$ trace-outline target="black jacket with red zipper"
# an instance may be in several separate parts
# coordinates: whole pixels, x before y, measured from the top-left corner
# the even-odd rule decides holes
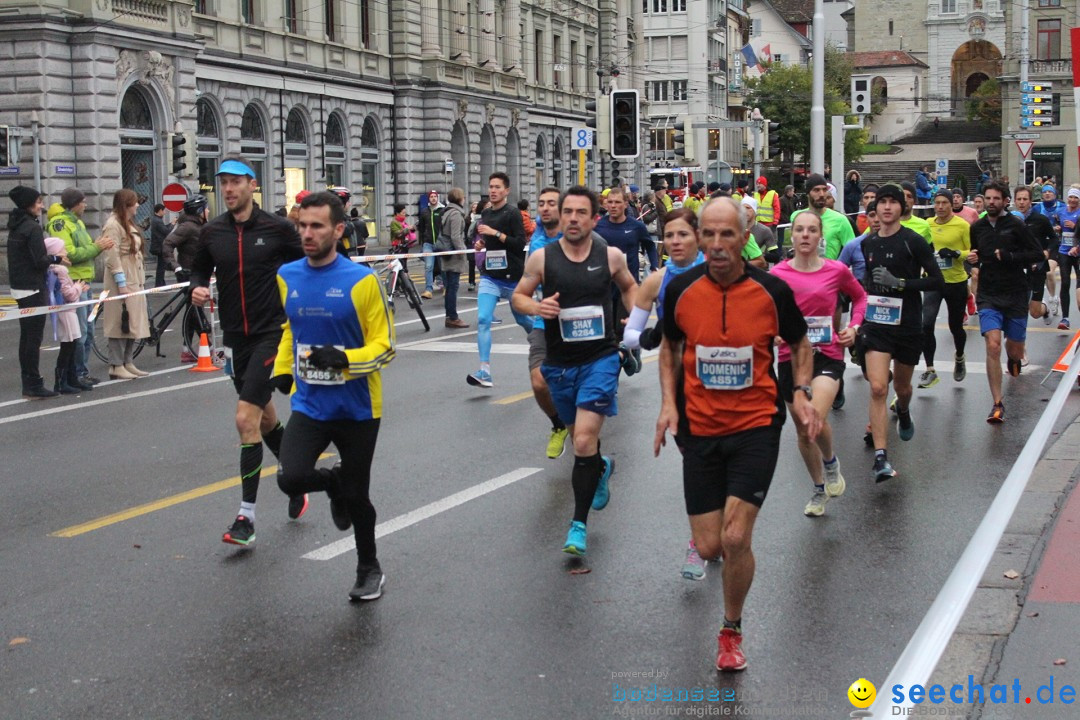
[[[191,268],[191,286],[209,287],[210,276],[215,273],[220,303],[219,314],[225,345],[232,347],[249,337],[271,332],[280,332],[286,318],[281,302],[277,282],[277,271],[282,264],[305,257],[299,235],[291,222],[266,212],[255,206],[251,216],[245,223],[237,224],[230,213],[222,214],[202,227],[199,240],[199,248]]]

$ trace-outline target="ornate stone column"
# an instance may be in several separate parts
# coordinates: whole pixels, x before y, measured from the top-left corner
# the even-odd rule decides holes
[[[471,55],[469,51],[469,28],[468,7],[467,0],[451,0],[450,43],[450,59],[464,63],[471,63]]]
[[[480,16],[479,54],[478,63],[488,69],[496,69],[496,41],[494,0],[480,0],[478,5]]]
[[[439,20],[440,14],[438,0],[421,0],[421,55],[425,57],[439,57],[442,51],[439,34],[440,24]]]
[[[507,0],[505,17],[506,33],[504,46],[506,57],[504,65],[511,73],[521,76],[525,73],[522,60],[521,25],[521,0]]]

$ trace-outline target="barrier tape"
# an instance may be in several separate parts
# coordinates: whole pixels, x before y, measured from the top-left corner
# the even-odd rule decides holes
[[[102,298],[94,298],[90,300],[58,305],[31,307],[8,311],[0,311],[0,321],[20,319],[37,315],[45,315],[75,309],[79,307],[96,305],[101,302],[115,301],[134,296],[175,291],[188,286],[190,282],[183,282],[134,292],[123,295],[118,294]]]
[[[354,263],[371,262],[378,262],[393,259],[405,259],[446,256],[484,252],[471,249],[460,250],[425,252],[406,254],[392,254],[359,256],[350,258]]]

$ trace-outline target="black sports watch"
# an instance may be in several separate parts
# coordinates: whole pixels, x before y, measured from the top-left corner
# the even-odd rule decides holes
[[[807,399],[807,400],[813,401],[813,393],[812,389],[810,385],[799,385],[794,387],[794,390],[803,392]]]

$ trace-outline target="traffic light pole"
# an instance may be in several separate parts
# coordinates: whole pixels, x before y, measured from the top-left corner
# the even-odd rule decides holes
[[[831,166],[831,177],[833,185],[837,187],[840,198],[842,201],[846,172],[844,166],[845,130],[863,129],[863,115],[858,116],[859,120],[858,124],[844,124],[845,115],[831,116],[831,151],[832,155]]]
[[[761,176],[762,144],[762,127],[764,124],[764,120],[752,121],[752,126],[754,137],[753,164],[753,174],[755,179]]]

